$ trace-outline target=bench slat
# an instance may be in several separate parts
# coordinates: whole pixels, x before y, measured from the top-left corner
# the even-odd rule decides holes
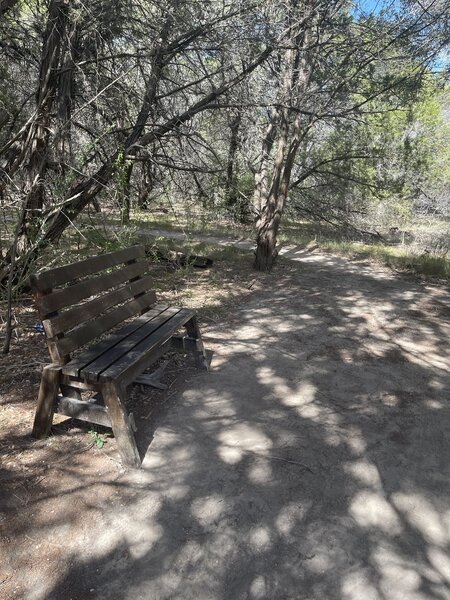
[[[169,307],[166,305],[155,305],[152,309],[121,328],[110,335],[105,339],[100,341],[62,367],[63,374],[79,378],[81,370],[124,339],[160,313]]]
[[[174,316],[136,346],[119,360],[112,365],[100,375],[100,381],[104,382],[109,381],[132,381],[138,373],[142,371],[146,363],[150,362],[152,352],[156,352],[161,345],[165,344],[176,330],[187,322],[194,315],[194,311],[183,308]]]
[[[55,412],[76,419],[89,422],[108,427],[111,427],[111,422],[109,416],[105,407],[93,402],[88,402],[62,396],[59,396],[55,405]]]
[[[80,376],[86,379],[91,380],[98,379],[101,373],[120,361],[130,352],[143,340],[155,332],[158,333],[161,326],[175,316],[181,310],[178,308],[171,307],[157,315],[122,341],[80,371]]]
[[[156,295],[154,291],[151,291],[125,304],[113,309],[108,313],[97,318],[73,330],[65,337],[55,340],[55,344],[61,357],[66,356],[114,327],[123,321],[140,313],[147,311],[156,300]]]
[[[104,270],[145,256],[145,249],[143,245],[137,245],[132,247],[114,252],[101,255],[61,267],[55,268],[30,277],[31,286],[35,289],[41,291],[45,291],[79,278],[97,273]]]
[[[71,306],[95,294],[97,294],[135,278],[143,274],[148,271],[148,261],[140,261],[123,267],[119,270],[113,272],[98,276],[92,279],[78,283],[62,289],[56,290],[52,293],[44,296],[37,297],[35,301],[42,319],[49,314],[68,306]]]
[[[51,338],[61,333],[67,332],[81,323],[85,323],[118,304],[126,301],[144,292],[150,288],[153,279],[150,275],[134,282],[105,294],[83,304],[63,312],[53,318],[42,320],[47,336]]]

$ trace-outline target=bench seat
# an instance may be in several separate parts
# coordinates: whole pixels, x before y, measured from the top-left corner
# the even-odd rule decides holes
[[[177,330],[188,322],[194,315],[194,311],[184,308],[169,307],[168,305],[156,305],[150,310],[97,343],[61,367],[63,375],[78,377],[88,382],[94,383],[112,380],[127,384],[133,381],[144,365],[154,362],[161,350]]]

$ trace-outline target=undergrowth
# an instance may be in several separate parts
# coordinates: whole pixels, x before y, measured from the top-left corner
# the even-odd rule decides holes
[[[366,258],[389,267],[395,270],[409,272],[432,278],[450,279],[450,260],[445,256],[438,256],[429,252],[425,249],[413,248],[405,244],[400,244],[391,240],[385,243],[369,236],[370,244],[366,234],[364,242],[354,238],[352,240],[348,230],[340,230],[327,224],[320,224],[303,222],[297,223],[286,223],[279,237],[281,243],[286,244],[292,243],[305,247],[313,243],[321,250],[346,256]],[[353,232],[354,237],[358,236],[357,232]]]
[[[231,246],[221,246],[211,243],[170,239],[164,236],[154,237],[145,233],[146,229],[156,228],[165,230],[184,231],[194,237],[196,233],[206,233],[210,235],[238,235],[254,240],[254,232],[250,225],[231,224],[218,220],[194,219],[192,215],[176,218],[171,214],[156,214],[136,211],[131,225],[117,227],[112,220],[109,225],[102,228],[96,227],[93,220],[80,231],[68,231],[61,241],[57,253],[51,248],[43,256],[39,266],[51,267],[65,264],[104,252],[109,252],[138,243],[163,250],[181,251],[188,255],[193,254],[211,254],[219,261],[237,262],[240,270],[244,269],[249,278],[252,271],[253,258],[251,252]],[[450,279],[450,262],[446,256],[441,256],[390,240],[387,244],[367,236],[358,238],[358,234],[347,229],[340,230],[326,223],[284,220],[278,241],[283,245],[294,244],[304,248],[313,241],[321,250],[347,256],[366,258],[377,262],[399,271],[404,271],[422,275],[426,277],[445,279]],[[220,285],[220,279],[211,269],[210,285],[215,286]],[[156,253],[150,256],[155,262],[159,260]],[[177,276],[188,273],[181,270]],[[166,273],[169,283],[171,276]]]
[[[363,258],[369,258],[396,270],[411,272],[429,277],[446,279],[450,279],[450,261],[443,257],[438,257],[427,254],[414,254],[403,248],[399,247],[395,247],[379,244],[362,244],[355,242],[322,241],[318,244],[323,250],[349,256],[355,256]]]

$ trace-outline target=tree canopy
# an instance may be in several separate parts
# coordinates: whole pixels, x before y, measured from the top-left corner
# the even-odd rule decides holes
[[[438,206],[448,179],[448,119],[442,109],[448,96],[445,58],[448,47],[450,7],[443,0],[361,3],[346,0],[228,1],[132,0],[94,0],[88,4],[73,0],[0,0],[1,87],[0,92],[0,195],[6,222],[16,224],[3,235],[0,251],[0,278],[4,285],[19,281],[46,246],[55,244],[83,211],[114,199],[125,222],[133,207],[149,208],[161,192],[192,197],[204,205],[227,208],[237,219],[255,220],[257,237],[256,269],[270,269],[275,261],[278,230],[285,210],[336,221],[345,220],[389,196],[406,210],[414,204]]]

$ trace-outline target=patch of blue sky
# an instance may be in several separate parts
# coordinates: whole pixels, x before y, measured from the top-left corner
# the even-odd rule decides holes
[[[400,0],[354,0],[352,12],[356,15],[364,16],[368,16],[372,14],[377,15],[385,11],[387,12],[400,10],[401,5]]]

